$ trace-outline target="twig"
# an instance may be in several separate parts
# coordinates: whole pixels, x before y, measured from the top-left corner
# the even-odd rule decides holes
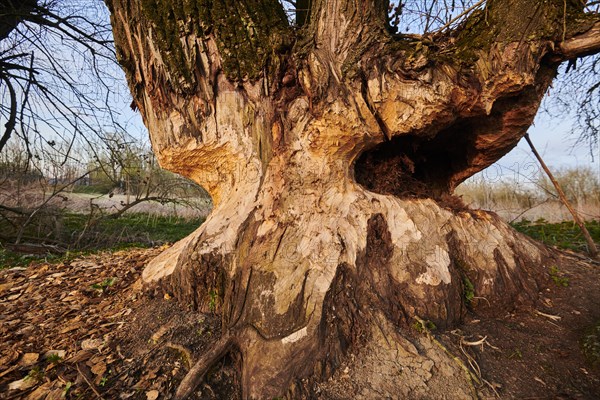
[[[463,370],[465,374],[469,385],[473,393],[475,398],[478,398],[477,391],[474,386],[473,382],[476,382],[479,386],[480,382],[478,377],[467,367],[463,361],[452,353],[440,342],[436,339],[426,326],[426,322],[416,315],[414,318],[418,321],[422,329],[426,334],[429,339],[443,351]]]
[[[76,364],[77,371],[80,373],[84,380],[95,394],[96,395],[98,399],[104,400],[100,393],[98,391],[93,383],[89,381],[89,380],[86,375],[81,369],[79,365],[80,364]]]
[[[547,314],[539,311],[540,310],[535,310],[535,313],[539,315],[547,318],[552,320],[553,321],[557,321],[561,320],[561,317],[556,315]]]
[[[451,20],[437,31],[438,32],[442,32],[445,30],[458,20],[460,19],[481,5],[486,1],[484,0],[480,0],[480,1],[465,10],[460,14]]]

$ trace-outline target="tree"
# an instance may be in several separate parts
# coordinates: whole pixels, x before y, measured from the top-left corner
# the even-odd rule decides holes
[[[464,7],[428,23],[423,34],[393,34],[389,25],[388,0],[316,0],[298,3],[297,26],[292,26],[277,0],[108,0],[116,47],[136,104],[150,132],[155,153],[162,166],[189,177],[204,186],[213,198],[215,208],[201,229],[157,258],[144,272],[144,278],[196,310],[207,311],[216,304],[222,319],[222,337],[211,351],[203,355],[179,387],[179,399],[190,393],[208,367],[228,353],[240,354],[241,384],[244,398],[314,395],[312,382],[329,378],[352,353],[374,376],[357,376],[368,396],[378,396],[378,389],[413,397],[469,397],[469,380],[461,373],[445,373],[457,368],[453,360],[429,339],[411,333],[411,325],[446,327],[459,324],[469,306],[497,314],[522,302],[534,302],[547,277],[547,268],[558,260],[552,251],[512,230],[494,214],[464,209],[451,195],[456,186],[512,149],[528,129],[561,62],[596,53],[600,48],[600,16],[586,11],[581,0],[521,0],[461,2]],[[391,367],[402,371],[402,379],[376,380],[377,373],[388,373]],[[470,302],[469,290],[492,306]],[[437,1],[401,3],[424,4],[430,16]]]
[[[0,108],[0,120],[4,128],[0,132],[0,152],[4,149],[11,137],[22,143],[29,158],[42,159],[45,151],[57,151],[61,142],[67,142],[62,155],[65,163],[78,158],[70,156],[70,152],[79,140],[86,141],[101,133],[118,127],[120,110],[116,109],[121,72],[117,66],[106,9],[101,2],[85,0],[1,0],[0,5],[0,94],[2,101]]]

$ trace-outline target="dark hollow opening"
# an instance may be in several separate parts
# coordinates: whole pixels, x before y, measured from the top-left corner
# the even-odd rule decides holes
[[[475,145],[476,136],[472,125],[476,120],[465,120],[439,132],[435,136],[427,137],[410,135],[395,137],[363,153],[356,161],[354,171],[356,181],[369,190],[378,193],[397,196],[403,198],[431,198],[439,200],[450,195],[458,183],[456,177],[463,171],[469,169],[471,161],[476,154]]]

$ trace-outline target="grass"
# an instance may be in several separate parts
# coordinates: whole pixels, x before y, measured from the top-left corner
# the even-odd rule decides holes
[[[135,247],[149,247],[166,243],[172,243],[188,235],[204,222],[204,218],[188,219],[174,217],[145,214],[126,214],[116,219],[104,219],[87,228],[88,216],[83,214],[67,213],[62,215],[61,222],[61,230],[50,237],[53,241],[65,244],[67,251],[59,254],[25,254],[11,251],[8,246],[0,246],[0,269],[9,267],[26,266],[33,261],[58,262],[66,261],[82,255],[102,250],[120,250]]]
[[[129,213],[115,219],[102,219],[92,229],[90,236],[98,235],[108,238],[115,238],[123,248],[131,247],[131,245],[140,246],[151,244],[174,242],[186,236],[198,227],[204,220],[203,218],[195,219],[186,219],[178,217],[173,217],[136,213]],[[63,222],[66,233],[72,236],[82,232],[88,219],[87,215],[81,214],[65,214]],[[111,243],[111,248],[117,244]]]
[[[61,262],[99,250],[120,250],[133,247],[145,247],[174,242],[188,235],[203,222],[203,218],[189,219],[172,216],[164,216],[136,213],[126,214],[117,219],[103,219],[91,227],[85,228],[89,217],[83,214],[67,213],[61,216],[61,231],[51,239],[70,244],[64,254],[44,254],[38,255],[15,253],[4,247],[0,247],[0,269],[18,266],[26,266],[33,261]],[[535,239],[556,247],[583,252],[587,250],[586,243],[577,225],[572,222],[549,223],[542,218],[534,222],[525,220],[511,224],[515,229]],[[585,224],[595,241],[600,244],[600,221],[589,221]],[[467,282],[465,282],[465,300],[469,301],[473,291]]]
[[[555,246],[559,248],[572,250],[582,252],[587,252],[587,246],[584,238],[578,226],[573,222],[549,223],[543,219],[533,222],[525,220],[511,224],[515,229],[535,239],[543,242],[548,245]],[[586,227],[595,242],[600,244],[600,221],[587,221]]]

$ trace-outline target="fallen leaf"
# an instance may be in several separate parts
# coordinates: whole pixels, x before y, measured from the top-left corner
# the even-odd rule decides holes
[[[153,390],[146,392],[146,396],[147,400],[155,400],[158,398],[159,392],[156,390]]]
[[[1,294],[6,291],[7,291],[13,287],[14,285],[13,283],[9,282],[7,283],[0,284],[0,294]]]
[[[107,367],[105,363],[101,361],[101,362],[95,364],[91,367],[91,371],[95,376],[96,374],[96,378],[93,382],[97,385],[99,385],[107,369]]]
[[[52,382],[46,382],[40,386],[35,389],[27,398],[27,400],[40,400],[45,399],[51,388],[53,384]]]
[[[36,380],[28,376],[25,377],[19,380],[11,382],[8,386],[9,391],[10,390],[25,390],[35,386],[36,382]]]
[[[78,352],[68,360],[71,363],[77,363],[88,360],[91,356],[93,354],[89,351],[86,350],[82,350]]]
[[[64,399],[64,389],[56,388],[52,390],[51,390],[45,398],[44,400],[59,400]]]
[[[81,348],[84,350],[91,350],[100,348],[103,344],[105,342],[101,339],[85,339],[87,340],[83,340],[81,344]]]
[[[167,332],[171,327],[171,324],[166,324],[162,326],[151,336],[151,341],[156,344]]]
[[[19,294],[12,295],[7,297],[7,300],[12,301],[18,299],[22,294],[22,292],[17,293]]]
[[[19,362],[19,366],[23,367],[27,367],[32,365],[36,363],[38,361],[39,357],[39,353],[25,353]]]
[[[82,323],[81,322],[77,322],[61,330],[60,333],[63,334],[67,333],[80,328],[82,325]]]

